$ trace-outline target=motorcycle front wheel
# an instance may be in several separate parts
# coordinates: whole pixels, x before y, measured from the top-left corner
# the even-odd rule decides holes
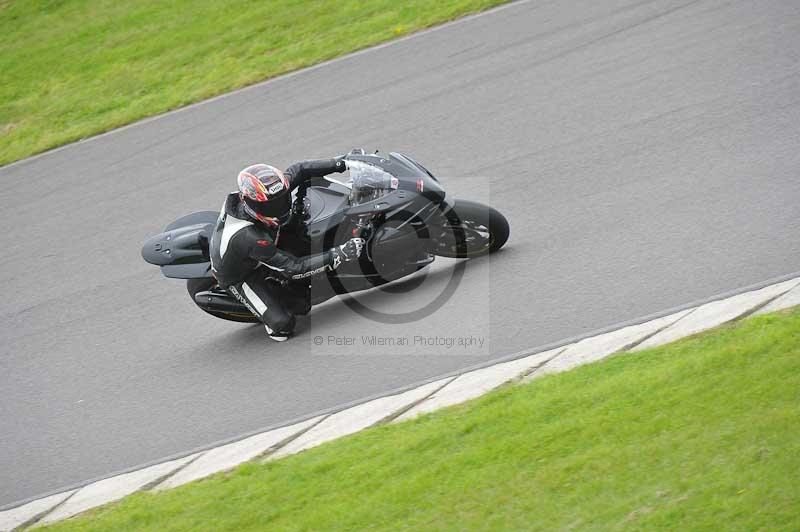
[[[507,242],[510,232],[510,228],[507,220],[500,212],[493,208],[479,203],[466,200],[457,200],[452,211],[445,215],[446,219],[442,226],[431,231],[431,237],[434,243],[432,252],[439,256],[453,258],[471,258],[492,253],[500,249]]]

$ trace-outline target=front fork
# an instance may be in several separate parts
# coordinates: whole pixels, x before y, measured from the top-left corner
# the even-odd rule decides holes
[[[455,203],[452,199],[445,197],[443,201],[438,205],[436,209],[425,222],[428,228],[430,245],[429,246],[429,252],[435,254],[440,247],[444,245],[449,233],[453,233],[453,237],[463,239],[464,235],[463,228],[461,228],[461,221],[454,209]]]

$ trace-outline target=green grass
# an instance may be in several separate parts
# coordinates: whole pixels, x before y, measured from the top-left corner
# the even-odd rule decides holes
[[[0,0],[0,165],[84,137],[343,54],[501,3],[505,0],[336,0],[173,0],[168,2],[148,0]]]
[[[145,493],[56,526],[56,530],[278,530],[359,529],[604,530],[800,530],[800,311],[759,317],[657,349],[612,357],[602,362],[518,386],[508,386],[475,401],[401,424],[377,427],[273,463],[243,465],[234,471],[157,495]]]

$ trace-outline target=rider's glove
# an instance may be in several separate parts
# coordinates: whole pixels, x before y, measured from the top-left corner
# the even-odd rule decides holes
[[[333,249],[335,257],[344,262],[348,262],[359,258],[365,245],[365,240],[361,238],[352,238],[344,244]]]

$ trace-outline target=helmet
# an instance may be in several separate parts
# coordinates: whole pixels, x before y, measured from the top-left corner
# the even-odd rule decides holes
[[[252,218],[268,226],[277,227],[288,222],[291,212],[291,193],[289,189],[289,182],[281,170],[267,164],[254,164],[242,170],[238,176],[238,191],[245,213]]]

